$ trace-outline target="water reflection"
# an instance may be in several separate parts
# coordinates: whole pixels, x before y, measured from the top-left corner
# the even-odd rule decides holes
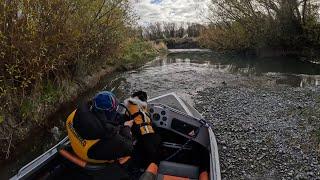
[[[283,57],[271,58],[264,58],[262,59],[233,56],[222,55],[212,52],[206,52],[194,51],[187,53],[178,51],[173,54],[169,54],[167,57],[163,57],[152,63],[149,65],[156,66],[165,66],[169,64],[174,64],[178,67],[182,63],[186,66],[193,66],[197,64],[205,67],[214,69],[219,72],[237,74],[247,76],[260,76],[264,75],[271,76],[277,78],[276,83],[279,84],[286,84],[290,85],[294,87],[302,87],[310,85],[313,86],[318,86],[320,81],[320,64],[313,63],[308,61],[303,61],[298,58],[287,58]]]
[[[271,76],[276,76],[281,77],[275,81],[277,82],[275,83],[280,84],[286,84],[290,85],[294,87],[298,87],[315,86],[319,86],[320,84],[320,75],[302,75],[288,74],[284,74],[276,73]]]

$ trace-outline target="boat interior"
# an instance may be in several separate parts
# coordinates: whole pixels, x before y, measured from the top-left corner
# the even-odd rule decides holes
[[[159,161],[155,162],[158,166],[156,179],[167,179],[171,178],[190,179],[198,179],[202,180],[199,175],[204,172],[211,174],[210,167],[210,141],[207,123],[197,117],[190,110],[185,103],[178,102],[178,100],[174,98],[166,96],[161,98],[153,99],[149,101],[149,109],[155,130],[161,137],[161,146],[158,152]],[[126,171],[113,164],[105,164],[99,165],[82,162],[78,162],[67,140],[57,147],[59,153],[41,167],[27,179],[116,179],[138,179],[144,172],[147,167],[139,163],[144,159],[137,153],[133,153],[129,166]],[[65,153],[61,153],[62,149]]]

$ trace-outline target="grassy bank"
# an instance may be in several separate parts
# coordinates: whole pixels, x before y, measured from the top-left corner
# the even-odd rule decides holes
[[[125,68],[125,69],[134,67],[141,64],[145,63],[146,59],[150,59],[148,58],[153,57],[157,54],[166,53],[167,49],[167,46],[162,42],[158,42],[148,41],[148,42],[141,40],[138,40],[134,41],[129,41],[128,44],[124,50],[124,53],[122,57],[121,56],[121,61],[118,61],[117,65],[121,65],[120,66]]]

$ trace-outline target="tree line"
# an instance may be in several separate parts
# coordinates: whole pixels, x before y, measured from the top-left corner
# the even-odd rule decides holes
[[[144,38],[150,40],[164,39],[175,38],[197,37],[199,36],[201,31],[204,27],[203,25],[195,23],[173,23],[165,22],[159,23],[161,22],[157,22],[155,23],[151,23],[145,26],[141,27],[139,27],[140,35]]]
[[[210,22],[207,28],[201,33],[201,43],[213,49],[224,51],[228,50],[235,51],[243,51],[260,48],[271,48],[287,50],[293,50],[300,51],[309,48],[320,48],[320,35],[319,2],[316,0],[211,0],[210,15],[208,19]]]

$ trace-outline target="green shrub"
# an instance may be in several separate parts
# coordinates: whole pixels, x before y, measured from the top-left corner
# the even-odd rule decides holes
[[[56,102],[58,98],[60,95],[59,88],[56,86],[50,81],[49,81],[44,84],[43,89],[41,95],[41,99],[40,97],[41,102],[47,103],[51,104],[50,103]]]
[[[34,102],[31,100],[27,98],[25,98],[22,103],[20,107],[20,115],[22,119],[26,119],[32,117],[33,112],[34,114],[35,109]]]

